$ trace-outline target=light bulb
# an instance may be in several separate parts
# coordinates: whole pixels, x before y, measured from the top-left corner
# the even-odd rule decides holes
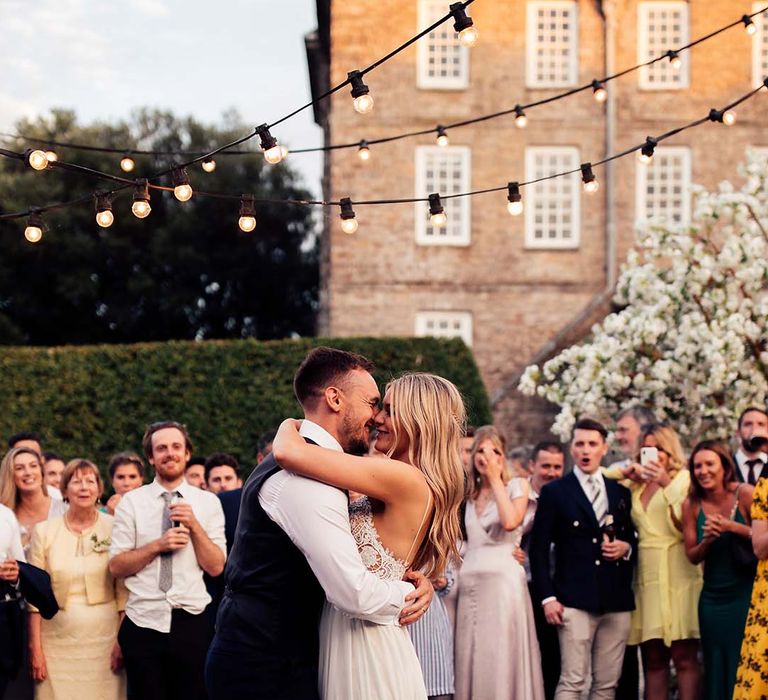
[[[348,196],[339,200],[339,204],[341,209],[340,214],[342,231],[346,234],[351,235],[357,232],[358,228],[358,222],[355,217],[355,213],[353,209],[351,200]]]
[[[607,101],[607,90],[602,85],[595,88],[593,94],[595,100],[600,103]]]
[[[48,162],[55,162],[58,160],[58,156],[56,152],[52,150],[49,150],[45,152],[46,158]]]
[[[188,201],[192,197],[193,193],[191,186],[187,183],[183,183],[174,187],[174,195],[179,201],[184,202]]]
[[[653,155],[651,153],[650,155],[641,151],[637,151],[637,159],[640,163],[645,165],[649,164],[652,160]]]
[[[254,216],[241,216],[238,221],[238,225],[240,229],[244,232],[249,233],[253,231],[256,227],[256,220]]]
[[[148,201],[142,200],[138,200],[133,202],[132,207],[132,212],[136,217],[141,219],[145,218],[149,215],[151,211],[151,207]]]
[[[274,165],[280,163],[283,158],[282,148],[277,144],[264,152],[264,157],[267,162]]]
[[[527,118],[524,111],[520,105],[515,105],[514,111],[516,115],[515,122],[516,127],[520,128],[524,128],[527,124]]]
[[[745,29],[748,35],[752,36],[757,32],[757,28],[752,19],[749,15],[742,15],[742,21],[745,25]]]
[[[42,228],[38,226],[29,225],[25,228],[24,235],[27,241],[31,243],[36,243],[40,241],[42,237]]]
[[[672,57],[670,62],[672,67],[676,70],[680,70],[682,66],[682,60],[680,56],[678,55],[674,55],[676,56]]]
[[[127,155],[126,155],[120,160],[120,165],[121,169],[125,172],[132,172],[135,167],[135,162],[133,158]]]
[[[597,192],[599,188],[599,182],[596,180],[592,180],[583,183],[584,191],[589,194],[593,194]]]
[[[151,213],[149,184],[147,179],[137,179],[133,196],[132,213],[138,218],[142,219],[147,217]]]
[[[358,228],[358,222],[356,218],[350,218],[346,219],[342,219],[341,225],[342,231],[346,234],[351,235],[357,232]]]
[[[444,211],[430,215],[430,224],[435,227],[441,228],[447,224],[447,216]]]
[[[368,114],[373,109],[374,103],[373,97],[369,94],[364,94],[353,99],[353,106],[356,111],[361,114]]]
[[[28,162],[31,168],[40,171],[47,167],[49,162],[45,152],[41,150],[31,150],[27,157]]]
[[[473,26],[469,26],[459,32],[458,37],[460,43],[464,46],[470,48],[474,46],[477,43],[479,36],[477,29]]]
[[[448,146],[449,144],[449,138],[446,134],[442,134],[437,137],[436,142],[438,146],[443,147]]]
[[[730,110],[726,110],[723,114],[722,121],[724,125],[729,126],[733,126],[736,121],[736,114]]]
[[[515,216],[519,216],[523,211],[523,205],[522,201],[512,201],[507,203],[507,209],[510,215]]]
[[[351,86],[351,95],[353,98],[353,106],[356,111],[361,114],[367,114],[373,109],[374,101],[371,95],[368,87],[363,80],[363,76],[359,70],[348,71],[348,79]]]
[[[214,172],[216,168],[216,160],[210,158],[203,161],[201,165],[202,168],[205,172],[210,173]]]
[[[99,226],[103,228],[108,228],[113,224],[114,220],[114,216],[112,210],[105,210],[97,212],[96,217],[96,221]]]
[[[362,140],[359,145],[358,152],[358,156],[361,161],[365,162],[369,161],[371,156],[370,149],[366,140]]]

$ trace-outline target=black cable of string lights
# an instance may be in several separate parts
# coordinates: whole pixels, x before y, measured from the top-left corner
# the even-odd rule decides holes
[[[373,139],[362,139],[351,142],[290,150],[290,154],[321,152],[357,148],[364,144],[368,147],[435,133],[440,133],[514,114],[518,116],[528,110],[548,104],[590,90],[596,91],[610,82],[666,59],[671,61],[679,58],[679,54],[689,50],[739,25],[755,27],[752,19],[768,11],[768,5],[757,11],[743,15],[738,19],[674,50],[669,50],[652,59],[563,92],[530,103],[518,104],[511,108],[464,120]],[[216,154],[237,156],[251,155],[257,151],[250,150],[226,150],[227,146],[210,154],[204,154],[199,151],[157,151],[100,147],[44,139],[28,138],[23,135],[0,134],[9,138],[17,138],[31,142],[77,150],[136,155],[167,156],[197,156],[189,164],[204,160]],[[430,32],[452,16],[449,14],[375,63],[359,72],[362,76]],[[280,120],[269,125],[269,129],[335,92],[351,82],[347,80]]]
[[[471,29],[473,25],[472,19],[466,16],[466,9],[474,0],[451,3],[448,13],[420,32],[387,54],[362,69],[348,73],[347,79],[295,110],[274,122],[257,127],[250,133],[236,140],[205,153],[186,155],[196,155],[193,159],[183,163],[175,163],[169,168],[145,179],[149,188],[164,190],[175,189],[151,184],[150,181],[171,173],[182,171],[186,167],[197,162],[209,160],[214,156],[263,133],[269,134],[269,129],[283,122],[328,97],[349,84],[353,84],[353,98],[355,94],[354,86],[356,82],[362,86],[367,94],[368,88],[362,84],[362,77],[377,68],[450,19],[454,19],[454,29]],[[79,166],[53,161],[52,166],[98,176],[104,179],[120,182],[122,186],[101,194],[112,196],[136,184],[134,181]],[[74,200],[30,208],[22,216],[49,211],[85,201],[92,197],[81,197]],[[0,155],[25,161],[25,155],[12,152],[5,149],[0,149]],[[80,146],[81,150],[109,152],[126,152],[122,150]],[[231,195],[224,195],[208,192],[208,196],[236,199]],[[13,215],[0,215],[0,219],[18,218]],[[54,143],[49,141],[31,140],[38,143]],[[170,151],[169,155],[182,155]],[[262,147],[265,140],[262,135]],[[277,140],[272,139],[275,145]]]
[[[364,68],[349,73],[346,79],[310,101],[277,120],[262,126],[269,130],[324,100],[374,70],[452,18],[456,20],[463,15],[467,7],[476,0],[464,0],[452,4],[448,13],[385,55]],[[134,155],[177,156],[191,157],[191,160],[175,165],[174,168],[186,167],[195,163],[207,160],[221,153],[228,155],[250,155],[256,151],[236,151],[228,150],[260,134],[258,128],[242,138],[208,152],[194,151],[153,151],[137,149],[123,149],[94,146],[34,138],[28,138],[24,135],[0,134],[2,136],[58,147],[94,152],[117,153]],[[172,169],[168,170],[147,179],[153,179],[169,173]],[[469,28],[473,22],[464,16]]]
[[[528,181],[510,182],[502,186],[445,195],[434,193],[426,197],[366,200],[352,201],[349,197],[331,201],[321,200],[249,198],[250,204],[314,205],[328,207],[342,207],[342,221],[355,220],[353,206],[407,204],[412,203],[429,202],[431,211],[434,204],[436,213],[442,213],[441,200],[445,200],[508,191],[512,200],[514,186],[518,203],[520,199],[519,189],[545,181],[580,173],[585,184],[595,179],[591,169],[638,152],[650,159],[658,144],[683,132],[709,122],[719,122],[730,126],[736,120],[731,110],[750,99],[764,88],[768,89],[768,76],[760,86],[748,92],[720,109],[712,108],[707,115],[654,137],[647,137],[643,143],[628,148],[597,161],[582,163],[579,168],[548,175]],[[94,193],[70,201],[32,208],[28,211],[0,215],[0,221],[27,217],[91,200],[100,194],[113,195],[126,188],[135,186],[136,182],[80,166],[67,164],[67,169],[111,181],[121,182],[122,186],[107,192]],[[201,191],[195,190],[196,195],[229,200],[243,200],[243,195]],[[23,160],[26,155],[0,149],[0,155]],[[148,185],[152,190],[173,191],[171,187],[156,185]]]

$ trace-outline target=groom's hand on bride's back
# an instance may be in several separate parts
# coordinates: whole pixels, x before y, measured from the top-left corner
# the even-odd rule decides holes
[[[434,593],[434,589],[431,582],[423,573],[413,570],[408,570],[403,579],[415,585],[415,590],[410,593],[405,597],[406,605],[401,612],[399,620],[401,625],[406,625],[411,624],[421,618],[431,603]]]

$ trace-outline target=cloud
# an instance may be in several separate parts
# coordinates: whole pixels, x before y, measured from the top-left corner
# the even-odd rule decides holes
[[[130,3],[133,9],[146,15],[152,17],[166,17],[171,15],[171,11],[162,0],[130,0]]]

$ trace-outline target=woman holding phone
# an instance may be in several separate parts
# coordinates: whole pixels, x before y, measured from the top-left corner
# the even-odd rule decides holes
[[[692,700],[700,696],[700,673],[697,658],[699,646],[699,630],[697,604],[702,584],[701,568],[689,562],[686,556],[681,520],[682,506],[689,492],[690,476],[678,435],[671,427],[655,425],[645,430],[640,439],[640,480],[629,483],[632,494],[632,518],[638,533],[638,566],[635,587],[636,608],[633,613],[628,645],[640,644],[645,678],[646,699],[667,698],[669,691],[669,663],[671,658],[676,667],[680,700]]]

